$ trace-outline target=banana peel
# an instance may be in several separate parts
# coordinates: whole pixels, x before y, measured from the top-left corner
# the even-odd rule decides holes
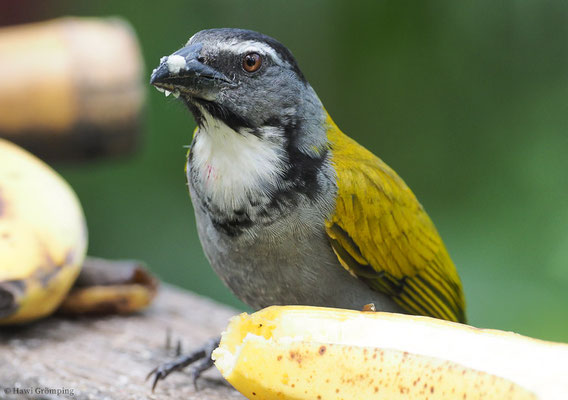
[[[141,262],[128,260],[122,261],[114,261],[91,257],[88,257],[85,262],[78,278],[71,290],[64,299],[58,310],[59,313],[70,315],[123,314],[132,313],[144,309],[151,303],[157,292],[158,282],[147,270]]]
[[[49,315],[59,308],[62,313],[73,314],[129,313],[144,309],[156,294],[157,282],[139,262],[127,261],[111,261],[86,257],[87,243],[87,229],[84,215],[79,201],[70,186],[50,167],[31,154],[8,141],[0,139],[0,325],[27,323]]]
[[[469,326],[425,317],[300,306],[272,306],[250,315],[244,313],[231,320],[213,357],[215,364],[225,378],[248,399],[469,399],[568,399],[568,345],[542,341],[507,332],[474,328]]]

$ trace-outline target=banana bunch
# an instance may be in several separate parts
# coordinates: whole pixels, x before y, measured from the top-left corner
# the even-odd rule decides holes
[[[59,307],[68,314],[105,313],[125,313],[140,310],[149,304],[156,292],[157,281],[137,262],[115,262],[89,258],[85,261],[87,245],[87,231],[85,219],[81,206],[73,190],[55,171],[34,156],[8,141],[0,139],[0,325],[25,323],[51,314]],[[77,284],[72,288],[78,276]]]
[[[233,386],[249,399],[451,399],[568,399],[568,345],[542,341],[507,332],[480,329],[427,317],[298,306],[273,306],[250,315],[245,313],[232,319],[222,337],[220,345],[213,353],[215,365]]]
[[[78,199],[67,183],[49,167],[37,158],[10,142],[0,139],[0,324],[22,323],[48,315],[54,311],[60,304],[78,275],[86,253],[87,245],[87,232],[85,219]]]

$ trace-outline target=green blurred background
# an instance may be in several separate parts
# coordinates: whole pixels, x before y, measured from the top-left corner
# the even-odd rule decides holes
[[[504,329],[546,339],[568,341],[568,92],[568,2],[535,0],[497,2],[486,0],[473,2],[437,1],[424,2],[394,1],[357,2],[337,1],[193,1],[187,0],[140,2],[122,0],[87,2],[51,1],[14,1],[8,13],[4,13],[3,23],[25,22],[67,15],[101,16],[118,15],[130,21],[138,34],[148,71],[157,66],[159,58],[176,50],[197,30],[215,27],[239,27],[257,30],[275,37],[291,48],[304,72],[339,127],[384,159],[406,180],[435,221],[460,272],[465,289],[471,325]],[[222,284],[209,267],[199,244],[183,171],[186,150],[195,124],[183,105],[149,88],[143,145],[135,157],[77,165],[54,165],[76,190],[84,206],[90,230],[90,254],[113,258],[135,258],[145,260],[156,274],[166,281],[240,308],[245,308]]]

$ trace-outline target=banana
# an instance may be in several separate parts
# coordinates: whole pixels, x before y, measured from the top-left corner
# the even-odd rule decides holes
[[[431,318],[405,315],[298,306],[272,306],[250,315],[244,313],[232,319],[222,337],[220,345],[213,353],[215,364],[225,378],[238,390],[249,399],[465,399],[566,399],[568,395],[568,345],[542,341],[507,332],[481,329]]]
[[[0,324],[24,323],[50,314],[58,307],[75,280],[85,257],[87,245],[87,232],[85,218],[78,199],[67,183],[51,168],[31,154],[8,141],[0,139]]]

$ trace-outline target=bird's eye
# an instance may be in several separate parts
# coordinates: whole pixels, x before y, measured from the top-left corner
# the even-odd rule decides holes
[[[249,53],[244,57],[243,62],[243,68],[248,72],[253,72],[257,71],[260,67],[262,63],[262,61],[261,56],[257,53]]]

